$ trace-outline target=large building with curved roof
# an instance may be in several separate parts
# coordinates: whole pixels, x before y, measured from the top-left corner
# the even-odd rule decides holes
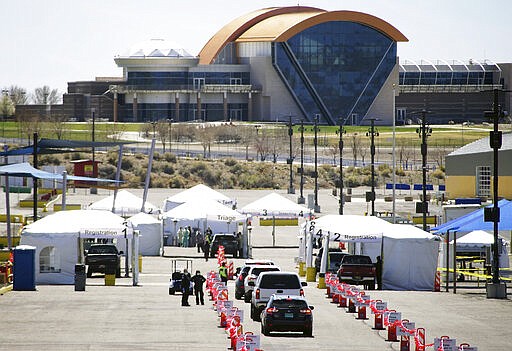
[[[261,9],[242,16],[225,25],[206,44],[197,57],[183,54],[184,50],[167,45],[164,41],[154,41],[137,45],[126,54],[115,58],[116,64],[123,68],[125,83],[111,87],[118,102],[122,101],[117,119],[127,121],[151,121],[165,118],[177,121],[203,120],[210,121],[222,120],[273,121],[287,119],[311,121],[317,116],[322,124],[338,124],[341,117],[346,124],[362,124],[369,116],[390,123],[393,99],[391,86],[398,84],[397,42],[404,42],[408,39],[390,24],[372,15],[351,11],[327,11],[317,8],[296,6]]]
[[[144,122],[161,120],[188,121],[289,121],[312,122],[317,116],[321,124],[357,125],[366,124],[371,117],[377,119],[377,124],[391,125],[395,114],[397,124],[415,122],[418,111],[429,110],[429,123],[481,122],[485,120],[483,112],[492,108],[492,89],[507,89],[512,78],[512,63],[497,63],[487,60],[449,61],[398,61],[397,44],[409,41],[396,27],[377,17],[356,11],[328,11],[313,7],[293,6],[260,9],[243,15],[229,22],[211,37],[196,56],[187,52],[181,45],[160,39],[154,39],[136,44],[113,60],[123,69],[123,78],[100,78],[92,82],[70,82],[61,107],[52,105],[52,115],[59,114],[63,118],[84,121],[95,111],[96,117],[121,122]],[[45,114],[45,106],[39,106],[40,111],[32,111],[33,106],[17,106],[17,115]],[[502,93],[499,101],[506,111],[510,111],[512,94]]]

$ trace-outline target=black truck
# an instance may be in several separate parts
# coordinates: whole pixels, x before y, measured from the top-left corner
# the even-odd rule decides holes
[[[123,253],[122,251],[118,251],[115,245],[111,244],[95,244],[90,247],[86,253],[85,259],[85,263],[88,267],[87,273],[87,277],[91,277],[93,272],[106,273],[110,270],[115,270],[116,277],[120,277],[120,257]]]

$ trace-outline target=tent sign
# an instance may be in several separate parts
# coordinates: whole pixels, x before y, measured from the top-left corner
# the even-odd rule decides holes
[[[86,229],[81,229],[79,232],[79,236],[82,238],[114,238],[112,237],[118,238],[120,237],[129,238],[133,237],[133,229],[128,227],[123,228],[108,228],[100,229],[102,228]]]
[[[329,235],[329,240],[337,242],[368,242],[366,243],[381,241],[381,235],[373,234],[363,234],[339,233],[335,232],[327,231],[327,235]],[[323,233],[322,229],[318,229],[316,232],[313,224],[310,228],[310,232],[312,232],[314,237],[318,238],[322,237]]]

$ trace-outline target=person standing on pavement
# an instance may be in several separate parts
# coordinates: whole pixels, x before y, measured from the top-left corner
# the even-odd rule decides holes
[[[210,240],[206,237],[203,243],[203,249],[205,260],[207,263],[210,252]]]
[[[204,240],[202,235],[199,229],[197,229],[195,233],[195,239],[197,248],[197,252],[200,253],[203,246],[203,242]]]
[[[183,230],[182,245],[182,247],[188,247],[188,245],[189,237],[190,233],[187,227],[186,226]]]
[[[219,274],[222,282],[224,282],[227,286],[228,276],[228,270],[225,262],[222,262],[221,266],[219,269]]]
[[[177,237],[178,241],[177,246],[182,246],[183,234],[183,227],[180,226],[179,231],[178,229]]]
[[[191,280],[194,284],[194,292],[196,299],[196,305],[199,305],[200,302],[202,306],[203,304],[204,306],[204,296],[203,285],[206,280],[204,276],[202,276],[199,270],[197,270],[195,276],[192,277]]]
[[[191,280],[190,273],[188,273],[187,269],[184,269],[184,272],[183,272],[181,285],[182,289],[182,299],[181,306],[190,306],[188,299],[190,292],[190,288]]]
[[[376,273],[377,287],[378,290],[382,290],[382,261],[381,256],[377,256],[375,266]]]

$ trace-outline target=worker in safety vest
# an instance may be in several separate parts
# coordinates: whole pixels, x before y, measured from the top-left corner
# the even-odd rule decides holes
[[[228,270],[226,266],[225,262],[222,262],[222,264],[220,268],[219,269],[219,274],[222,282],[226,283],[227,285],[228,277]]]

